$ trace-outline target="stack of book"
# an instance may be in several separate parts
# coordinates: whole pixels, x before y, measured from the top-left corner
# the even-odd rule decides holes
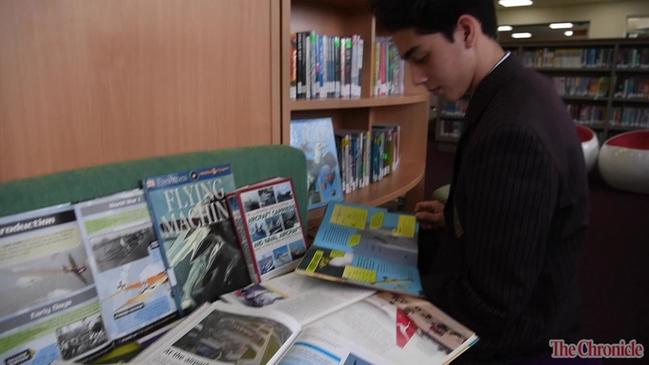
[[[4,284],[0,289],[0,359],[5,363],[72,361],[116,360],[119,353],[140,364],[304,364],[347,364],[355,361],[370,364],[393,364],[450,361],[476,342],[478,336],[423,299],[416,263],[418,225],[413,215],[391,213],[386,210],[331,201],[312,247],[307,248],[295,189],[290,178],[277,177],[237,188],[230,165],[218,165],[146,178],[139,189],[0,218],[0,269]]]

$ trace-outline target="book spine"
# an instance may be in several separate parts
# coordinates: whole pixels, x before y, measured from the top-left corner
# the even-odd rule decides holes
[[[302,99],[306,98],[305,82],[304,77],[304,71],[306,63],[305,61],[306,55],[304,49],[304,32],[298,32],[297,35],[297,91],[297,98]]]
[[[334,98],[340,98],[341,81],[340,52],[340,37],[336,36],[334,39]]]
[[[343,96],[347,98],[351,97],[352,71],[352,38],[345,38],[345,57],[344,59],[345,63],[344,67],[345,73],[345,82]]]
[[[232,194],[227,198],[228,208],[235,230],[246,264],[249,275],[253,283],[259,283],[261,280],[260,271],[254,255],[250,240],[247,233],[247,228],[244,219],[243,206],[241,205],[241,201],[238,194]]]
[[[290,56],[290,64],[289,68],[290,76],[290,82],[289,97],[294,100],[297,99],[297,34],[292,32],[290,41],[291,45]]]
[[[313,70],[313,66],[314,62],[313,60],[312,33],[306,31],[305,36],[305,42],[304,46],[306,51],[305,70],[305,85],[306,99],[312,99]]]
[[[351,93],[351,97],[354,98],[356,97],[356,90],[358,83],[358,35],[353,35],[352,38],[352,68],[351,72],[352,74]]]

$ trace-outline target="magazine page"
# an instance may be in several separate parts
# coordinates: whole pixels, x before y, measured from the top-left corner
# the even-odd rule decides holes
[[[450,352],[447,348],[439,344],[419,329],[408,317],[386,301],[377,301],[375,295],[364,300],[351,305],[329,315],[313,323],[308,327],[323,328],[339,334],[343,337],[352,339],[361,347],[387,363],[396,365],[407,364],[446,364]]]
[[[279,365],[373,365],[390,364],[360,346],[350,339],[346,338],[335,332],[325,327],[320,328],[310,327],[304,329],[297,338],[294,344],[280,361]]]
[[[372,287],[377,289],[421,296],[421,284],[417,266],[417,239],[418,225],[414,215],[390,213],[383,209],[343,203],[329,203],[325,216],[318,230],[313,246],[308,250],[296,271],[301,273],[326,279],[342,281]]]
[[[448,352],[448,359],[455,358],[479,340],[476,334],[449,316],[434,305],[424,299],[391,293],[381,292],[367,300],[380,307],[382,307],[389,311],[394,311],[394,307],[401,314],[405,314],[417,327],[421,331],[427,335],[435,341]]]
[[[308,209],[318,208],[326,205],[330,201],[342,201],[344,197],[341,180],[332,121],[331,118],[322,118],[318,119],[312,119],[292,120],[290,127],[290,145],[302,150],[305,154],[307,165],[307,179]]]
[[[245,261],[230,218],[225,200],[226,194],[236,188],[230,165],[218,166],[148,178],[144,181],[145,191],[154,223],[157,238],[162,244],[162,248],[168,263],[171,284],[175,286],[177,302],[183,310],[194,308],[202,303],[215,300],[222,294],[248,285],[250,280]]]
[[[275,277],[295,269],[300,258],[304,256],[306,245],[298,207],[294,195],[293,187],[290,178],[282,181],[244,191],[239,196],[239,205],[243,210],[243,214],[247,230],[246,234],[251,244],[252,256],[262,281]]]
[[[102,314],[107,331],[112,339],[127,340],[148,327],[173,316],[177,313],[177,309],[161,251],[157,242],[143,191],[135,190],[77,204],[75,207],[91,270],[93,274],[102,310]]]
[[[5,364],[46,364],[58,359],[70,360],[85,357],[109,346],[110,342],[101,317],[100,306],[92,275],[87,265],[86,253],[83,246],[74,210],[71,206],[66,205],[0,218],[0,361]]]
[[[301,329],[299,323],[285,314],[263,308],[251,308],[240,306],[235,306],[219,301],[199,308],[180,324],[134,359],[135,363],[149,364],[182,365],[190,364],[197,365],[224,364],[251,365],[275,364],[292,344]]]
[[[247,287],[222,296],[222,299],[230,303],[256,307],[266,307],[289,314],[303,325],[307,325],[340,309],[366,298],[375,293],[374,290],[328,282],[300,275],[293,272],[269,280],[262,283],[254,284]]]

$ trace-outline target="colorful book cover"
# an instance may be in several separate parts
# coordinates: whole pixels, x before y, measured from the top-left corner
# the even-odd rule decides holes
[[[420,296],[422,289],[417,264],[417,244],[418,224],[414,215],[391,213],[384,209],[343,203],[329,202],[325,216],[319,228],[314,242],[296,269],[298,273],[330,280],[341,281],[370,287],[381,290]]]
[[[276,178],[247,187],[238,190],[228,196],[228,204],[237,229],[237,233],[240,240],[245,257],[251,261],[256,276],[254,281],[257,282],[272,278],[292,270],[296,267],[299,259],[304,256],[306,245],[299,210],[299,206],[295,198],[293,185],[291,178]]]
[[[238,243],[225,200],[226,194],[236,188],[230,165],[222,165],[148,178],[144,182],[145,191],[153,219],[158,241],[162,242],[167,264],[173,271],[170,275],[171,284],[175,286],[177,302],[183,310],[192,308],[205,302],[216,300],[221,294],[235,290],[249,284],[250,280],[246,268],[245,261]]]
[[[319,119],[291,120],[291,145],[304,151],[307,162],[308,209],[318,208],[326,205],[331,201],[343,201],[343,195],[339,165],[337,157],[334,133],[331,118],[323,118]]]
[[[175,317],[177,309],[162,254],[157,241],[143,191],[138,189],[77,204],[75,208],[88,258],[89,266],[93,274],[102,310],[105,326],[112,338],[125,340],[150,330],[158,324]]]

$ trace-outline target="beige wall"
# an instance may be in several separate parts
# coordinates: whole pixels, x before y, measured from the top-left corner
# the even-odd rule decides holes
[[[649,15],[649,0],[639,0],[637,1],[616,1],[609,3],[597,3],[557,7],[527,7],[502,10],[498,9],[498,24],[505,25],[535,24],[562,21],[590,21],[589,38],[618,38],[625,37],[626,31],[626,16],[631,15]]]

